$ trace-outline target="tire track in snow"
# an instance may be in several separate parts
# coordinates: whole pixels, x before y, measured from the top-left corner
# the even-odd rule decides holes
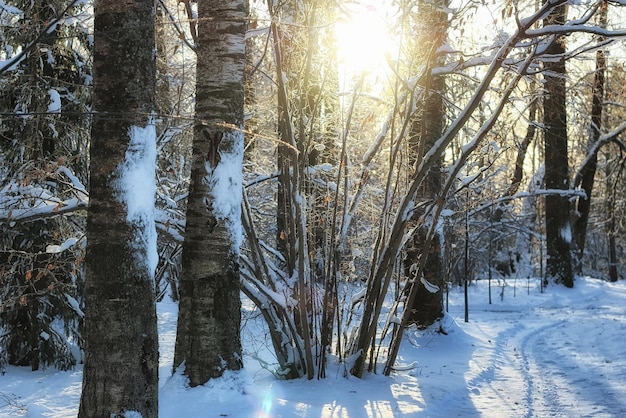
[[[547,372],[546,367],[550,365],[553,361],[539,356],[542,350],[537,350],[537,346],[545,346],[545,335],[554,332],[554,329],[562,325],[566,321],[555,321],[536,329],[532,330],[521,340],[520,349],[521,360],[523,367],[523,372],[526,382],[526,412],[525,417],[530,418],[535,416],[556,417],[560,416],[562,408],[558,396],[559,390],[562,389],[552,376]]]
[[[510,325],[488,341],[484,356],[474,358],[480,362],[475,365],[480,371],[468,381],[468,387],[475,403],[482,416],[495,416],[522,417],[528,397],[529,380],[517,347],[517,342],[530,332],[526,325],[519,320],[519,312],[504,314],[502,321]]]
[[[626,334],[626,306],[623,302],[626,294],[622,285],[611,285],[588,279],[581,280],[578,292],[566,291],[557,288],[534,307],[518,303],[504,304],[500,307],[484,304],[473,312],[473,319],[467,326],[461,325],[472,338],[475,346],[465,377],[470,404],[474,406],[474,416],[518,418],[570,417],[617,418],[626,417],[626,346],[624,338]]]
[[[498,417],[502,416],[526,418],[537,417],[563,417],[580,416],[580,414],[570,414],[574,410],[572,402],[564,404],[560,395],[568,390],[567,372],[556,370],[556,356],[549,351],[554,343],[549,338],[567,323],[565,319],[554,317],[553,313],[546,315],[542,313],[528,312],[532,318],[526,317],[520,320],[520,312],[507,312],[501,320],[511,325],[490,339],[489,344],[493,344],[482,357],[480,363],[476,365],[480,370],[475,376],[468,381],[468,388],[478,409],[485,417]]]
[[[625,376],[623,355],[607,352],[602,343],[606,325],[609,333],[612,323],[599,327],[585,320],[589,315],[598,315],[598,309],[594,308],[592,313],[588,309],[576,310],[536,312],[538,316],[562,317],[535,330],[524,338],[520,347],[524,366],[529,384],[527,398],[528,411],[525,417],[617,417],[626,416],[626,403],[623,397]],[[580,333],[582,327],[586,341],[573,341],[574,329]],[[615,358],[618,364],[613,363]]]

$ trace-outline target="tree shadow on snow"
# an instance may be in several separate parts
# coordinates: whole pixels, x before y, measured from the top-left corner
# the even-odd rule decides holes
[[[451,316],[448,315],[441,320],[440,327],[436,324],[428,330],[408,329],[405,333],[405,342],[399,354],[398,363],[409,364],[416,361],[416,367],[408,372],[398,372],[395,377],[399,385],[405,388],[406,395],[396,397],[398,403],[416,401],[417,397],[415,393],[419,394],[419,411],[415,411],[409,416],[422,417],[472,417],[481,415],[474,403],[471,396],[476,393],[468,377],[470,373],[470,364],[475,348],[474,340],[459,327]]]
[[[464,417],[481,416],[471,400],[471,390],[466,379],[474,348],[470,337],[463,332],[449,316],[442,320],[442,328],[447,334],[439,333],[437,324],[430,330],[418,330],[411,328],[406,331],[394,371],[390,377],[382,376],[383,364],[378,366],[378,373],[368,373],[361,379],[350,376],[346,377],[342,366],[337,372],[328,371],[327,378],[320,380],[270,381],[256,396],[265,406],[265,410],[254,417],[330,417],[353,418],[369,417],[378,418],[409,417],[447,417],[460,416]]]

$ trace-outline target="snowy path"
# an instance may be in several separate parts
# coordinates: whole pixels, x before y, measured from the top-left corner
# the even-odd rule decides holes
[[[626,342],[623,338],[626,327],[626,308],[612,301],[588,300],[585,306],[575,307],[558,304],[551,306],[526,309],[519,307],[504,311],[489,305],[473,313],[469,324],[460,324],[461,328],[484,343],[476,345],[467,381],[471,401],[478,415],[492,417],[626,417]]]
[[[406,418],[447,418],[451,417],[522,418],[626,417],[626,282],[612,284],[591,279],[579,279],[574,290],[552,286],[543,294],[534,286],[506,288],[503,300],[498,297],[490,305],[484,283],[470,287],[470,323],[463,323],[463,297],[457,288],[450,298],[450,313],[443,323],[449,335],[443,335],[432,329],[427,331],[407,330],[398,358],[399,371],[391,378],[369,373],[364,379],[344,378],[342,367],[328,373],[328,378],[320,380],[279,381],[260,365],[255,356],[267,354],[269,347],[265,328],[255,314],[247,319],[242,333],[246,371],[241,375],[232,375],[193,389],[187,388],[180,376],[170,377],[176,326],[176,305],[166,301],[159,305],[159,321],[161,352],[160,418]],[[76,416],[81,388],[82,370],[80,365],[71,372],[60,372],[51,368],[34,373],[25,368],[9,367],[6,375],[0,377],[0,418],[66,418]]]
[[[586,315],[582,315],[585,311],[565,312],[557,314],[568,318],[553,323],[527,335],[522,341],[521,352],[529,378],[527,399],[530,409],[538,416],[558,416],[599,417],[626,416],[626,400],[624,396],[626,388],[626,363],[623,352],[615,352],[613,344],[604,344],[606,338],[611,338],[612,327],[624,327],[623,311],[619,317],[605,310],[587,310]],[[570,336],[583,336],[579,342]],[[597,319],[598,314],[605,319],[599,323]],[[597,317],[592,322],[587,319],[592,315]]]

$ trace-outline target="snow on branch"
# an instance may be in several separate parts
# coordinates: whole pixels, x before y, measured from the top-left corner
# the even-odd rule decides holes
[[[69,191],[74,196],[64,199],[54,194],[46,187],[44,182],[40,183],[11,180],[0,190],[0,222],[26,222],[70,213],[79,210],[86,209],[88,205],[88,194],[82,182],[65,166],[59,166],[54,174],[62,174],[69,179]]]
[[[530,29],[525,32],[526,37],[530,38],[539,37],[550,35],[568,35],[572,33],[587,33],[602,36],[606,38],[622,38],[626,37],[626,29],[614,30],[602,28],[597,26],[581,25],[549,25],[544,27],[535,29]]]
[[[70,248],[79,241],[77,238],[73,237],[66,239],[61,245],[48,245],[46,248],[46,253],[52,254],[56,254],[61,253]]]
[[[556,195],[571,199],[577,197],[586,198],[586,194],[584,190],[578,189],[536,189],[532,191],[519,192],[513,195],[503,196],[497,199],[492,200],[476,208],[468,213],[468,216],[472,217],[481,212],[487,210],[492,207],[511,201],[518,199],[522,199],[539,196]]]
[[[626,122],[624,122],[611,132],[601,136],[598,139],[588,151],[587,155],[577,171],[575,175],[573,184],[576,188],[582,180],[583,173],[602,147],[608,143],[613,142],[617,144],[622,151],[626,151],[626,145],[617,138],[626,130]]]

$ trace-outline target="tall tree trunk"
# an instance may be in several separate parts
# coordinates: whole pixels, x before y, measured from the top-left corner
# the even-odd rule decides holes
[[[296,278],[292,286],[293,295],[297,302],[293,309],[293,321],[302,344],[305,363],[302,365],[309,379],[314,377],[313,346],[311,336],[313,329],[312,309],[314,304],[314,294],[311,290],[311,269],[309,261],[307,222],[307,203],[304,192],[304,181],[305,161],[303,155],[303,141],[297,136],[302,131],[294,126],[292,117],[297,111],[300,118],[304,117],[306,109],[297,102],[293,107],[289,97],[289,84],[297,81],[293,77],[288,79],[285,74],[295,67],[297,54],[291,49],[297,47],[298,33],[291,34],[274,22],[270,27],[274,51],[277,75],[278,117],[278,134],[281,142],[278,148],[278,161],[279,181],[277,206],[278,248],[284,256],[286,273],[291,278]],[[272,18],[276,17],[278,6],[268,0],[268,6]],[[300,4],[287,5],[289,14],[295,15]]]
[[[168,11],[164,10],[163,5],[157,1],[155,21],[155,36],[156,58],[156,70],[155,103],[155,111],[161,115],[170,115],[173,109],[172,96],[170,92],[170,76],[171,72],[169,67],[167,45],[168,28],[167,15]],[[160,124],[157,130],[162,131],[165,124]]]
[[[431,75],[430,70],[438,65],[437,51],[446,41],[448,22],[447,15],[442,9],[447,6],[447,0],[440,0],[432,3],[421,0],[418,4],[418,18],[421,30],[417,39],[419,51],[429,69],[423,83],[424,94],[422,102],[418,104],[417,119],[413,122],[409,139],[413,159],[419,162],[423,158],[425,150],[431,149],[444,131],[444,120],[443,91],[446,85],[442,77]],[[433,239],[430,248],[424,246],[430,225],[425,224],[417,232],[410,243],[404,263],[406,274],[417,288],[416,296],[408,308],[412,312],[409,321],[421,327],[427,327],[443,316],[443,307],[442,290],[444,286],[440,238],[437,234]],[[414,215],[416,222],[422,221],[428,205],[423,203],[435,201],[441,192],[441,160],[439,159],[431,168],[422,186],[416,196],[416,209]],[[418,263],[418,258],[427,256],[423,277],[413,277],[414,266]]]
[[[292,198],[295,192],[294,167],[298,167],[299,153],[302,149],[302,144],[297,143],[295,128],[291,117],[295,110],[286,93],[283,98],[279,89],[277,103],[279,143],[277,147],[277,168],[278,174],[277,197],[277,227],[276,232],[277,248],[284,258],[284,268],[289,276],[292,276],[296,268],[297,237],[296,230],[295,210]],[[295,54],[299,44],[295,42],[299,33],[296,27],[275,25],[272,34],[272,40],[274,47],[276,64],[277,77],[281,77],[285,74],[297,74],[301,62],[296,61],[299,54]],[[284,14],[289,16],[288,20],[298,21],[297,12],[298,3],[286,3],[282,5],[285,9]],[[294,77],[277,81],[285,84],[285,88],[290,87],[293,91],[297,91],[295,84]],[[276,16],[279,6],[269,2],[271,16]]]
[[[616,225],[614,203],[615,205],[615,195],[613,192],[610,200],[608,198],[608,205],[609,221],[606,228],[607,229],[608,249],[608,266],[609,280],[612,282],[617,282],[619,278],[619,274],[617,268],[619,261],[617,254],[616,235]]]
[[[85,328],[83,334],[85,341],[85,361],[79,418],[97,418],[124,417],[126,412],[138,412],[145,418],[158,416],[158,346],[153,275],[156,264],[156,234],[152,214],[155,188],[154,173],[156,153],[154,125],[148,121],[154,106],[155,67],[154,54],[154,3],[150,0],[119,1],[101,0],[94,4],[94,118],[92,132],[90,178],[90,203],[87,224]]]
[[[592,151],[592,149],[600,137],[602,122],[603,105],[605,84],[606,59],[604,49],[601,49],[596,52],[596,68],[594,74],[594,79],[592,90],[591,124],[589,133],[588,148],[591,153],[589,161],[585,166],[581,178],[581,187],[585,192],[586,198],[579,197],[576,202],[576,210],[577,218],[573,225],[573,236],[576,244],[577,256],[577,265],[581,274],[582,270],[582,261],[584,254],[585,245],[590,212],[591,208],[591,200],[594,184],[595,175],[597,167],[597,153]],[[607,12],[608,4],[604,3],[599,12],[599,26],[605,29],[607,21]],[[603,43],[604,37],[599,37],[598,43]]]
[[[175,349],[174,368],[184,365],[184,371],[192,386],[204,384],[210,379],[221,376],[225,370],[237,370],[242,367],[240,329],[241,322],[239,288],[239,249],[242,237],[241,212],[243,142],[243,119],[246,9],[244,0],[214,0],[198,2],[198,30],[196,92],[196,122],[194,134],[191,181],[188,200],[185,239],[183,246],[180,292],[179,319]]]
[[[619,187],[620,181],[620,177],[626,167],[622,160],[617,167],[607,161],[609,159],[605,157],[605,186],[608,193],[605,204],[606,206],[606,214],[608,221],[605,227],[607,238],[608,249],[607,253],[608,259],[608,268],[609,280],[612,282],[617,282],[620,276],[617,268],[620,262],[617,249],[617,241],[616,237],[619,230],[619,209],[618,196],[624,191]],[[616,178],[611,179],[612,175]]]
[[[553,59],[544,63],[544,74],[546,94],[544,98],[544,120],[545,130],[544,141],[545,181],[547,190],[569,190],[568,159],[568,147],[566,107],[566,93],[565,36],[555,36],[546,52]],[[573,287],[574,281],[572,265],[571,244],[570,204],[568,196],[557,193],[547,194],[545,201],[546,246],[547,252],[546,268],[548,276],[567,287]],[[566,23],[567,4],[561,4],[554,9],[544,21],[545,25],[562,25]]]

